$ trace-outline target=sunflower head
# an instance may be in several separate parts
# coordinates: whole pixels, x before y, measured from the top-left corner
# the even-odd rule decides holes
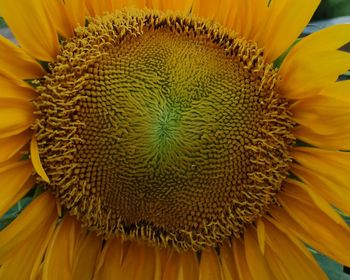
[[[43,166],[50,180],[46,187],[55,193],[60,202],[87,227],[102,234],[107,238],[121,233],[127,237],[138,237],[166,246],[195,249],[216,245],[233,236],[240,237],[246,226],[264,214],[271,205],[276,203],[275,197],[287,175],[290,162],[289,148],[293,141],[291,130],[293,124],[288,109],[288,101],[278,94],[278,74],[271,64],[265,63],[261,49],[223,28],[201,19],[179,14],[134,10],[124,10],[101,17],[88,19],[88,25],[75,30],[75,36],[62,44],[57,60],[49,65],[50,73],[37,82],[38,98],[34,100],[37,121],[34,127]]]
[[[17,200],[43,185],[43,191],[10,225],[0,232],[0,276],[16,278],[15,266],[28,254],[23,278],[55,279],[55,266],[63,269],[62,279],[179,279],[203,279],[209,275],[213,279],[326,279],[318,266],[304,243],[345,264],[349,264],[350,233],[348,227],[332,206],[350,214],[349,154],[339,151],[349,149],[350,82],[337,82],[339,76],[350,68],[349,55],[337,49],[349,41],[350,27],[345,25],[329,28],[294,43],[318,4],[318,0],[302,1],[259,0],[210,2],[201,0],[159,1],[69,1],[19,0],[14,4],[8,0],[0,0],[0,10],[19,41],[21,49],[0,37],[0,84],[5,90],[0,95],[0,124],[0,180],[7,198],[0,205],[0,213],[5,213]],[[28,26],[14,14],[24,15],[28,10],[36,20]],[[42,36],[28,36],[41,32]]]

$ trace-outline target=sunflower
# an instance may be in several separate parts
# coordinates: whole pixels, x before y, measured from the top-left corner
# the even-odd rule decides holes
[[[161,0],[64,0],[0,0],[0,11],[21,47],[0,36],[0,178],[1,186],[0,217],[24,197],[33,198],[15,219],[0,232],[0,279],[293,279],[327,279],[310,252],[310,247],[343,264],[350,266],[350,229],[339,213],[350,215],[350,154],[343,150],[350,150],[350,81],[337,81],[350,67],[350,55],[340,50],[350,39],[350,25],[335,25],[295,42],[321,1],[315,0],[251,0],[247,1]]]

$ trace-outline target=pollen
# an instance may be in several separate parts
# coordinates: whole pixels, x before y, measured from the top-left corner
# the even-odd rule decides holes
[[[61,42],[60,53],[55,61],[49,65],[50,72],[39,81],[36,89],[39,95],[33,102],[37,117],[34,127],[42,164],[50,180],[50,184],[43,182],[45,188],[53,192],[64,209],[74,216],[87,228],[100,234],[107,239],[118,236],[128,239],[141,239],[153,244],[184,250],[188,249],[197,250],[207,246],[217,246],[229,239],[240,237],[247,226],[263,215],[276,203],[276,196],[288,174],[291,159],[289,150],[294,141],[291,131],[294,125],[289,112],[289,104],[278,92],[279,75],[272,65],[264,62],[263,49],[214,23],[187,15],[128,9],[96,18],[87,18],[86,26],[77,28],[73,38]]]

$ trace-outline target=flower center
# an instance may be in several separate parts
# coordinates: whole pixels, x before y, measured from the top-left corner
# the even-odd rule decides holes
[[[84,225],[108,238],[119,235],[129,238],[141,238],[160,245],[193,250],[220,244],[226,239],[240,236],[246,226],[268,211],[288,173],[290,158],[288,150],[294,139],[290,131],[293,124],[289,116],[287,103],[276,91],[278,76],[272,66],[264,63],[261,51],[254,44],[239,38],[214,24],[195,18],[150,11],[124,10],[98,18],[89,18],[87,26],[76,29],[74,37],[62,43],[61,52],[56,61],[50,65],[50,73],[39,81],[39,96],[34,102],[38,119],[35,129],[42,163],[51,182],[45,186],[56,195],[60,203]]]

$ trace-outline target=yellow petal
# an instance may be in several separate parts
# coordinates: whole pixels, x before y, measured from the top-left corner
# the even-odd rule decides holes
[[[29,180],[33,170],[32,164],[28,161],[23,161],[11,165],[11,167],[4,172],[0,172],[0,198],[1,196],[0,205],[0,217],[8,211],[17,201],[19,199],[34,186],[33,180]]]
[[[251,10],[252,15],[251,16],[251,26],[250,30],[247,30],[247,34],[246,36],[254,41],[259,43],[259,39],[264,31],[265,25],[268,20],[269,20],[269,16],[270,10],[268,6],[269,1],[267,0],[255,0],[254,2],[250,1],[240,1],[243,2],[249,2],[253,4],[253,8]],[[259,47],[263,47],[265,46],[260,43]],[[240,20],[244,23],[244,17]]]
[[[92,0],[85,0],[85,5],[89,14],[92,16],[100,16],[107,12],[111,12],[115,10],[116,7],[120,8],[124,6],[125,5],[119,6],[120,5],[125,2],[125,0],[118,1],[122,3],[115,3],[119,0],[102,0],[98,1]],[[128,6],[126,2],[126,6]],[[75,0],[70,0],[73,1]]]
[[[29,131],[25,131],[21,133],[20,134],[4,138],[0,138],[0,162],[2,162],[6,161],[16,154],[25,144],[29,143],[32,133]]]
[[[317,173],[321,176],[337,184],[338,184],[339,188],[342,188],[347,191],[350,191],[350,153],[346,152],[336,151],[329,151],[321,149],[314,148],[300,147],[294,147],[292,153],[292,157],[301,165]]]
[[[163,279],[163,276],[165,271],[166,265],[171,254],[171,249],[161,248],[156,248],[155,253],[155,272],[154,279]],[[169,278],[167,279],[171,280],[173,279]]]
[[[25,196],[33,187],[35,185],[36,179],[35,177],[30,177],[21,187],[15,194],[13,191],[12,196],[9,196],[7,200],[7,204],[5,201],[2,203],[1,202],[0,211],[1,209],[0,215],[2,215],[4,214],[15,205],[16,201],[17,202]]]
[[[266,246],[266,254],[265,254],[267,262],[268,262],[270,267],[271,267],[271,271],[272,271],[276,279],[283,280],[289,280],[293,279],[288,275],[288,273],[284,268],[282,263],[279,257],[270,247],[271,246]]]
[[[41,163],[40,158],[37,142],[34,134],[32,137],[30,148],[31,159],[35,170],[38,174],[44,181],[48,183],[50,182],[44,169]]]
[[[296,56],[305,56],[312,53],[316,51],[325,51],[334,50],[338,49],[343,46],[349,42],[350,26],[349,24],[338,24],[326,28],[312,34],[304,38],[294,47],[288,55],[284,63],[286,65],[292,62],[291,60]]]
[[[315,280],[328,279],[311,254],[304,246],[302,243],[285,234],[269,222],[265,222],[266,230],[268,245],[278,258],[278,259],[275,258],[282,273],[288,279],[296,279]],[[267,249],[267,253],[266,257],[269,263],[271,253]],[[279,279],[280,273],[275,275],[277,279]],[[270,263],[270,267],[272,268],[272,263]]]
[[[216,21],[217,21],[226,27],[236,32],[242,37],[246,39],[258,42],[259,37],[264,37],[261,35],[264,31],[265,25],[269,18],[269,13],[271,9],[268,9],[268,0],[241,1],[242,0],[222,0],[216,3],[218,9],[214,17]],[[258,47],[264,47],[261,43]]]
[[[27,101],[29,101],[33,100],[36,96],[37,95],[34,89],[28,85],[28,84],[21,80],[12,76],[0,72],[0,86],[1,90],[0,94],[0,98],[16,98],[23,99]]]
[[[165,9],[163,7],[165,3],[161,0],[146,0],[146,4],[147,8],[161,10]],[[128,0],[125,0],[125,2],[128,2]]]
[[[24,100],[13,98],[0,98],[0,138],[4,138],[18,134],[24,131],[30,127],[34,121],[33,109],[32,104]]]
[[[350,100],[349,94],[350,90],[350,80],[346,80],[344,81],[340,81],[333,84],[332,85],[332,86],[325,88],[320,92],[320,96],[332,97],[333,98],[340,101],[349,102]]]
[[[12,256],[4,263],[2,265],[0,269],[0,279],[21,279],[25,280],[32,279],[36,279],[40,272],[40,265],[44,256],[44,253],[47,247],[48,242],[51,237],[54,230],[55,225],[57,217],[55,213],[51,213],[50,217],[46,223],[37,228],[35,233],[30,236],[20,247],[16,249]]]
[[[221,269],[221,265],[219,261],[219,259],[214,249],[210,248],[210,249],[203,250],[202,253],[199,265],[199,280],[207,280],[218,279],[218,280],[222,279]]]
[[[198,279],[199,267],[198,260],[195,253],[191,251],[186,252],[182,252],[178,253],[179,252],[172,251],[170,255],[167,259],[167,261],[164,265],[164,270],[161,279],[174,280]],[[167,257],[164,254],[163,257]]]
[[[238,272],[233,255],[233,251],[232,250],[231,245],[226,245],[226,244],[220,247],[220,259],[222,267],[222,269],[223,279],[227,280],[234,279],[238,279]]]
[[[101,245],[102,238],[91,232],[83,236],[79,242],[77,246],[76,252],[75,256],[73,260],[74,261],[73,268],[73,279],[91,279],[94,273],[96,260],[102,244]]]
[[[67,0],[63,3],[65,3],[65,5],[71,26],[74,30],[77,26],[84,26],[85,22],[85,4],[83,0]],[[110,3],[108,7],[105,8],[109,10],[107,11],[111,11],[111,1],[109,0],[107,1]]]
[[[122,265],[122,274],[125,279],[133,279],[137,280],[148,279],[153,279],[155,274],[155,249],[143,244],[137,244],[137,242],[132,242],[130,246],[127,251],[124,261]]]
[[[341,188],[335,183],[320,176],[316,173],[308,169],[296,164],[295,163],[292,167],[291,171],[303,181],[308,186],[307,189],[322,196],[325,199],[348,215],[350,215],[350,192]]]
[[[274,218],[274,224],[281,230],[288,234],[292,234],[298,237],[299,239],[313,247],[313,248],[340,263],[349,263],[349,251],[347,246],[349,246],[349,241],[347,241],[349,233],[343,230],[339,231],[337,229],[327,228],[333,226],[327,222],[331,220],[327,218],[326,222],[318,218],[316,222],[309,223],[306,228],[288,214],[287,212],[280,208],[275,208],[270,211],[271,216]],[[338,241],[338,232],[341,237]],[[330,237],[329,233],[332,232],[332,236]],[[341,247],[340,251],[336,250]],[[342,240],[346,236],[346,240]],[[338,224],[337,227],[341,227]]]
[[[251,280],[253,279],[249,268],[246,260],[245,249],[243,244],[242,241],[235,238],[233,241],[233,253],[240,280]]]
[[[305,142],[313,145],[319,147],[332,150],[350,150],[350,133],[345,131],[338,132],[332,135],[322,135],[317,133],[309,128],[303,126],[299,126],[293,130],[293,134],[299,139]]]
[[[44,61],[51,61],[56,58],[58,51],[58,39],[57,34],[49,17],[43,0],[19,0],[15,1],[7,0],[2,0],[0,3],[0,12],[3,17],[18,41],[25,51],[37,59]]]
[[[114,11],[118,9],[122,9],[121,8],[126,6],[127,4],[127,0],[112,0],[112,10]],[[150,6],[146,6],[150,8],[152,7]]]
[[[218,2],[209,0],[194,0],[193,5],[193,14],[197,15],[203,18],[210,19],[214,19],[219,10],[219,7]]]
[[[350,91],[350,81],[344,81],[335,83],[331,86],[324,89],[318,94],[311,97],[302,99],[295,103],[291,107],[291,111],[293,114],[293,119],[303,126],[318,134],[330,136],[344,134],[344,131],[348,131],[347,126],[349,125],[350,105],[350,95],[348,94]]]
[[[17,251],[24,243],[30,237],[35,233],[45,224],[51,219],[55,209],[55,201],[53,197],[47,191],[38,197],[27,206],[12,223],[3,229],[0,233],[0,264],[6,262],[8,256],[12,253]]]
[[[290,99],[300,99],[313,96],[319,93],[323,89],[331,86],[337,81],[338,77],[349,69],[350,65],[350,54],[336,50],[320,51],[316,50],[315,52],[302,56],[294,56],[292,61],[293,65],[287,66],[289,64],[283,64],[280,72],[282,79],[280,90],[283,95],[284,96]]]
[[[312,207],[317,208],[338,224],[347,227],[347,225],[342,218],[327,201],[320,196],[318,191],[313,191],[310,187],[299,181],[293,180],[287,180],[284,184],[284,193],[285,195],[301,201],[301,202],[306,204]]]
[[[287,50],[290,45],[296,40],[310,20],[312,16],[319,4],[321,0],[312,0],[308,1],[300,0],[295,0],[291,1],[285,0],[272,0],[269,6],[269,10],[267,14],[268,19],[263,27],[264,31],[258,39],[259,45],[265,48],[265,53],[269,62],[271,62],[278,58],[283,52]]]
[[[188,13],[190,10],[192,6],[193,2],[192,0],[170,0],[166,1],[160,0],[151,0],[146,3],[148,7],[161,10],[166,10],[181,11],[185,13]]]
[[[39,63],[38,63],[21,49],[13,43],[7,39],[0,35],[0,71],[4,71],[8,73],[21,79],[30,79],[37,78],[43,76],[45,72],[42,68]]]
[[[310,96],[325,87],[325,85],[330,85],[336,81],[337,76],[345,72],[349,67],[349,56],[337,50],[350,41],[350,25],[344,24],[330,27],[314,33],[301,40],[289,53],[282,63],[280,70],[281,75],[284,80],[281,85],[284,94],[290,98],[297,99]],[[312,75],[320,75],[315,77],[311,81],[306,80]],[[313,83],[314,88],[311,91],[311,83]],[[319,77],[324,77],[327,79],[323,80]],[[304,87],[305,82],[308,86]],[[310,74],[306,73],[311,70]],[[335,58],[337,62],[333,61]],[[311,63],[310,66],[306,64]],[[305,69],[301,67],[306,67]]]
[[[48,13],[53,22],[53,24],[58,33],[62,36],[66,38],[71,38],[73,35],[74,28],[73,27],[70,20],[66,20],[70,18],[69,17],[68,12],[62,0],[50,0],[52,1],[47,1],[45,2]]]
[[[321,249],[321,252],[328,254],[331,250],[333,256],[337,256],[337,260],[342,260],[344,264],[350,265],[350,232],[348,228],[338,224],[328,216],[318,209],[289,196],[287,196],[281,193],[278,198],[286,212],[305,230],[312,233],[314,241],[310,245],[317,249]],[[319,246],[314,247],[313,243],[320,243],[322,242],[329,248],[326,252],[323,248],[318,248]]]
[[[265,249],[265,226],[262,220],[263,219],[258,219],[257,222],[257,234],[259,247],[262,254],[264,255]]]
[[[131,7],[139,8],[140,9],[144,9],[146,6],[146,1],[144,0],[126,0],[126,6]]]
[[[0,163],[0,173],[4,172],[12,168],[13,164],[17,164],[22,161],[24,156],[27,155],[27,152],[25,148],[24,148],[20,150],[10,158],[8,160],[1,162]]]
[[[68,279],[72,278],[73,269],[73,265],[74,251],[79,234],[79,227],[77,223],[74,218],[68,215],[65,215],[62,221],[56,229],[54,234],[49,243],[45,257],[43,261],[43,267],[42,278],[43,280]]]
[[[268,264],[265,259],[260,250],[257,238],[257,234],[253,228],[249,226],[244,234],[244,243],[246,259],[249,269],[253,279],[260,280],[271,280],[275,279],[270,269]]]
[[[121,266],[123,254],[123,242],[118,238],[113,238],[115,239],[108,240],[99,256],[98,256],[95,275],[94,280],[102,280],[117,279],[121,279],[122,275]]]
[[[293,119],[300,124],[304,126],[309,128],[319,134],[324,135],[333,135],[341,132],[347,129],[347,125],[350,128],[349,124],[350,120],[350,101],[341,100],[332,96],[328,96],[318,95],[313,97],[304,99],[294,105],[291,110],[293,114]]]

